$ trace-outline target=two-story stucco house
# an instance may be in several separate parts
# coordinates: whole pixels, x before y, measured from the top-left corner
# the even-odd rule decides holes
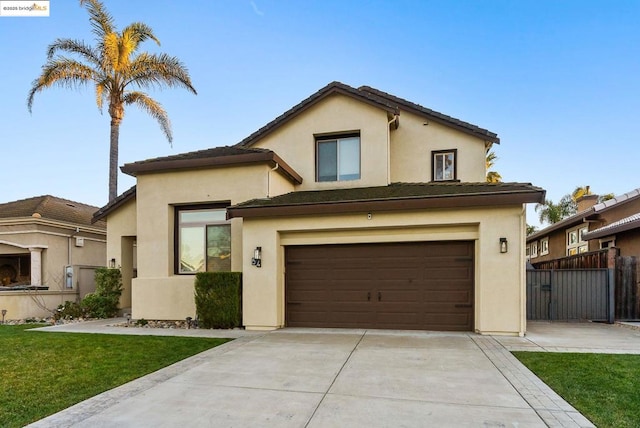
[[[97,212],[94,219],[107,219],[107,259],[115,258],[122,268],[127,289],[122,304],[131,305],[133,318],[180,319],[195,315],[193,273],[204,270],[243,271],[243,323],[247,329],[273,329],[285,326],[453,330],[523,335],[525,330],[525,203],[544,201],[544,190],[525,183],[485,183],[485,153],[498,140],[497,134],[366,86],[355,88],[334,81],[235,145],[125,164],[121,170],[136,177],[137,185]],[[137,277],[132,279],[134,251],[137,257]]]

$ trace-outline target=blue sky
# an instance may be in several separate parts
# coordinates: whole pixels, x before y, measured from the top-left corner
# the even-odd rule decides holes
[[[119,164],[223,145],[234,144],[331,81],[337,80],[352,86],[368,85],[496,132],[501,139],[496,167],[505,181],[530,182],[547,190],[547,197],[555,201],[579,185],[590,185],[594,193],[623,193],[639,187],[640,141],[636,131],[640,106],[640,1],[618,0],[614,2],[533,0],[354,1],[232,0],[180,1],[104,0],[119,28],[138,20],[150,25],[163,45],[145,43],[142,49],[178,56],[188,68],[199,95],[195,96],[179,88],[150,92],[169,112],[174,135],[173,147],[168,144],[155,120],[132,107],[128,110],[121,128]],[[0,203],[46,194],[99,206],[107,203],[109,116],[97,110],[92,90],[49,89],[36,95],[32,115],[27,112],[26,99],[32,80],[39,76],[47,45],[59,37],[93,41],[86,13],[76,0],[51,0],[49,18],[0,17],[0,136],[2,157]],[[119,193],[135,184],[134,179],[120,173]],[[528,222],[536,224],[535,212],[530,207]]]

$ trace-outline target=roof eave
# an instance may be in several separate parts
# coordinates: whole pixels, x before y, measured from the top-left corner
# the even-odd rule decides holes
[[[302,101],[244,139],[235,145],[241,147],[250,147],[258,141],[277,129],[284,124],[298,116],[322,100],[333,94],[339,94],[358,99],[363,102],[393,114],[398,114],[397,109],[384,103],[378,102],[366,97],[356,89],[337,82],[332,82],[309,97]]]
[[[586,233],[583,235],[584,239],[589,240],[596,239],[617,234],[619,233],[628,231],[634,229],[640,228],[640,220],[635,220],[615,227],[609,228],[601,228],[601,230],[595,230],[591,232]]]
[[[123,205],[130,200],[134,199],[136,197],[137,189],[135,185],[122,194],[120,197],[105,206],[101,208],[93,214],[92,221],[91,219],[92,224],[105,218],[114,211]]]
[[[252,153],[226,156],[189,159],[177,159],[143,163],[134,163],[126,164],[121,167],[122,172],[131,175],[135,177],[139,174],[152,173],[176,170],[194,169],[218,167],[264,162],[270,162],[279,164],[279,172],[285,176],[291,181],[296,184],[301,184],[303,180],[301,176],[274,152],[268,152]]]
[[[403,211],[438,208],[456,208],[481,206],[512,205],[537,202],[544,198],[544,191],[495,194],[451,195],[432,197],[414,197],[371,200],[344,201],[312,203],[288,204],[269,206],[232,206],[227,209],[228,219],[240,217],[244,218],[325,214],[341,214],[368,211]]]

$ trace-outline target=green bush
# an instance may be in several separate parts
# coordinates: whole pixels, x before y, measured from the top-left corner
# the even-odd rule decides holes
[[[74,319],[81,318],[85,316],[84,310],[81,304],[76,302],[68,301],[63,304],[59,305],[54,315],[54,320],[67,319]]]
[[[93,293],[88,293],[80,304],[88,317],[95,318],[108,318],[116,316],[118,312],[118,308],[119,298],[115,296],[106,296]]]
[[[195,283],[195,301],[197,314],[199,325],[205,328],[233,328],[242,326],[242,272],[202,272],[196,274]]]
[[[98,268],[95,272],[96,292],[87,294],[80,304],[86,316],[96,318],[108,318],[116,316],[118,312],[119,299],[122,293],[122,278],[120,269]]]

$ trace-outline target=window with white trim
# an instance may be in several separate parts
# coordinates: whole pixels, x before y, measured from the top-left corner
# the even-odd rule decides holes
[[[536,258],[538,255],[538,243],[537,241],[531,243],[530,256],[532,258]]]
[[[575,228],[567,230],[566,235],[566,246],[567,250],[566,252],[567,256],[569,256],[588,252],[588,242],[583,238],[584,234],[588,232],[588,226],[580,226]]]
[[[549,239],[550,238],[546,237],[540,240],[540,254],[541,256],[549,254]]]
[[[457,152],[456,148],[451,150],[433,151],[432,154],[432,181],[455,181],[457,178]]]
[[[615,236],[611,236],[599,239],[599,245],[600,249],[605,249],[613,247],[615,247]]]
[[[316,182],[322,182],[344,181],[360,179],[360,138],[359,134],[351,134],[351,135],[320,137],[316,137]]]
[[[230,221],[226,219],[226,208],[196,208],[176,207],[176,273],[185,274],[208,271],[231,271],[231,228]]]

